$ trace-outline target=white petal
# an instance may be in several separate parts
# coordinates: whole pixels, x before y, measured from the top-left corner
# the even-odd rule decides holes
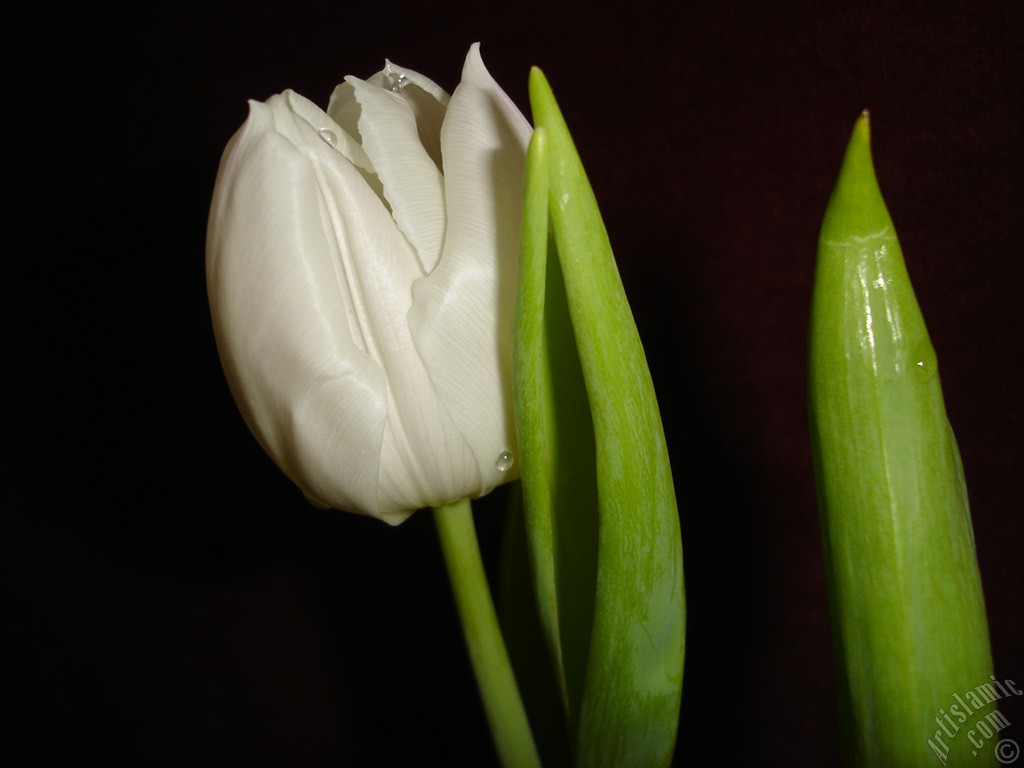
[[[411,285],[423,273],[414,253],[378,200],[364,187],[355,187],[340,176],[334,179],[335,166],[324,169],[328,193],[327,205],[341,220],[336,226],[341,249],[345,280],[356,303],[368,354],[383,370],[387,383],[387,418],[380,450],[378,501],[380,514],[391,522],[421,506],[432,506],[465,496],[479,488],[480,479],[468,448],[435,389],[412,340],[407,318],[412,299]]]
[[[225,150],[211,210],[207,249],[208,288],[217,342],[231,389],[249,427],[284,472],[305,492],[332,505],[372,514],[377,510],[378,459],[386,420],[386,384],[382,369],[362,350],[347,319],[349,308],[336,278],[337,250],[319,182],[305,145],[320,140],[313,128],[296,123],[272,104],[251,103],[250,118]]]
[[[214,194],[207,247],[208,286],[216,336],[229,383],[247,423],[269,454],[309,497],[335,507],[374,515],[395,524],[419,507],[438,504],[481,491],[481,477],[468,446],[437,393],[413,344],[407,321],[413,283],[422,273],[418,260],[387,209],[356,168],[322,132],[343,129],[296,94],[287,93],[251,107],[251,116],[225,151]]]
[[[417,72],[386,61],[385,68],[367,79],[366,83],[382,88],[395,90],[409,105],[414,115],[421,142],[438,168],[442,169],[440,142],[440,132],[450,96],[432,80]],[[331,97],[327,114],[353,135],[358,135],[357,123],[360,110],[354,98],[354,90],[350,84],[344,83],[337,86]]]
[[[425,273],[432,271],[440,258],[445,229],[444,181],[441,172],[424,148],[418,133],[415,116],[408,102],[398,94],[350,77],[345,80],[353,89],[355,98],[360,108],[358,127],[363,147],[383,185],[383,190],[396,222],[416,250]]]
[[[443,171],[440,134],[450,97],[444,90],[430,79],[416,72],[387,61],[385,69],[380,75],[385,84],[392,83],[400,95],[409,105],[416,119],[417,129],[421,142],[437,167]]]
[[[290,90],[286,90],[281,94],[268,100],[267,104],[276,106],[270,111],[274,119],[274,127],[294,143],[300,145],[306,141],[306,133],[302,124],[305,123],[317,131],[323,141],[336,149],[352,163],[361,169],[373,172],[372,164],[357,139],[352,136],[351,132],[336,123],[316,105],[304,97]],[[279,103],[280,98],[284,99],[284,106]],[[296,122],[295,117],[302,118]]]
[[[415,343],[435,385],[459,429],[468,440],[484,480],[484,491],[511,478],[514,473],[497,470],[496,462],[501,452],[515,449],[511,384],[511,338],[516,282],[523,171],[531,126],[489,75],[474,44],[466,60],[462,80],[452,97],[441,133],[448,219],[443,255],[433,273],[415,283],[409,321]]]

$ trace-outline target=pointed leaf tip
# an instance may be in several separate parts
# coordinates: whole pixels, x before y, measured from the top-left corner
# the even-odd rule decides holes
[[[871,133],[870,118],[870,114],[868,110],[864,109],[857,118],[851,135],[850,146],[856,145],[858,148],[862,148],[867,150],[869,162],[870,161]]]
[[[543,72],[537,67],[533,67],[530,72],[529,83],[529,95],[533,120],[535,126],[545,125],[550,128],[556,128],[560,123],[565,125],[549,82]]]
[[[535,89],[543,89],[550,91],[550,86],[542,70],[536,66],[532,66],[530,71],[529,80],[529,88],[532,101]]]
[[[539,159],[534,161],[539,163],[542,160],[547,161],[545,156],[547,141],[547,130],[542,126],[537,126],[531,136],[531,141],[528,150],[528,159],[530,152],[534,153]]]
[[[853,128],[843,159],[838,177],[824,219],[819,243],[838,243],[881,233],[892,226],[891,221],[876,178],[871,144],[870,115],[865,109],[858,117]]]
[[[873,173],[873,161],[871,153],[871,140],[870,115],[865,109],[858,117],[853,128],[844,160],[844,171],[851,158],[851,153],[856,153],[855,157],[860,162],[866,161],[871,167]]]

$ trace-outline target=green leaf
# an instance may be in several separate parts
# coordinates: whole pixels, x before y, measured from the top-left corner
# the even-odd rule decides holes
[[[685,619],[681,538],[669,460],[652,381],[596,201],[558,107],[542,73],[531,72],[530,92],[536,129],[527,158],[515,354],[517,419],[527,528],[538,606],[560,685],[577,766],[664,766],[670,762],[676,735],[682,681]]]
[[[864,113],[856,124],[822,225],[814,287],[810,337],[809,386],[813,447],[840,692],[845,758],[856,766],[990,765],[994,743],[978,750],[969,740],[968,727],[994,710],[992,705],[963,713],[970,720],[944,719],[966,692],[991,683],[992,666],[983,597],[960,458],[945,412],[935,355],[905,267],[900,245],[877,183],[871,155],[868,115]]]
[[[548,164],[544,129],[538,126],[531,141],[527,159],[516,337],[516,406],[527,517],[527,530],[535,573],[537,601],[550,646],[566,714],[574,731],[582,697],[590,641],[597,568],[598,539],[596,453],[590,408],[567,304],[561,269],[548,228]]]
[[[571,749],[568,738],[562,699],[541,623],[532,579],[520,483],[510,484],[509,504],[502,540],[498,588],[499,600],[499,619],[524,706],[528,716],[533,737],[545,768],[567,768],[572,765]]]

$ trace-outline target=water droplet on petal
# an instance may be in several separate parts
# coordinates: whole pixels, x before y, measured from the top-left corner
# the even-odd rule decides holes
[[[321,128],[319,131],[320,137],[329,145],[333,147],[337,146],[337,135],[332,130],[325,128]]]
[[[514,463],[514,456],[510,451],[506,450],[499,455],[495,463],[495,467],[499,472],[504,472],[510,469]]]
[[[407,83],[407,77],[405,73],[394,71],[390,61],[386,59],[385,68],[383,74],[385,87],[396,93],[400,93]]]

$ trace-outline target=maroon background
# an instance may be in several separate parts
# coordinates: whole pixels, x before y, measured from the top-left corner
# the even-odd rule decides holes
[[[203,256],[206,211],[221,149],[246,116],[246,103],[290,87],[323,104],[342,75],[376,72],[386,56],[454,88],[468,44],[479,40],[489,70],[525,110],[527,69],[540,64],[556,90],[601,204],[659,393],[681,502],[689,611],[686,682],[676,763],[826,766],[837,763],[835,685],[805,417],[805,338],[817,230],[853,121],[864,106],[872,109],[876,166],[942,366],[947,406],[964,458],[998,676],[1024,681],[1022,618],[1022,270],[1022,14],[1020,2],[790,3],[527,3],[353,4],[290,2],[104,7],[81,15],[14,20],[16,34],[31,52],[14,71],[9,164],[27,163],[12,224],[32,237],[7,256],[16,316],[10,345],[15,355],[13,499],[4,512],[3,560],[12,590],[6,625],[18,648],[5,664],[16,676],[7,694],[27,726],[17,731],[38,758],[99,757],[109,766],[410,766],[437,759],[450,766],[495,764],[427,513],[394,530],[358,516],[312,510],[256,446],[233,406],[217,360],[205,300]],[[500,526],[501,499],[492,499],[479,516],[490,564]],[[1002,734],[1024,744],[1024,705],[1016,698],[1003,707],[1013,726]]]

